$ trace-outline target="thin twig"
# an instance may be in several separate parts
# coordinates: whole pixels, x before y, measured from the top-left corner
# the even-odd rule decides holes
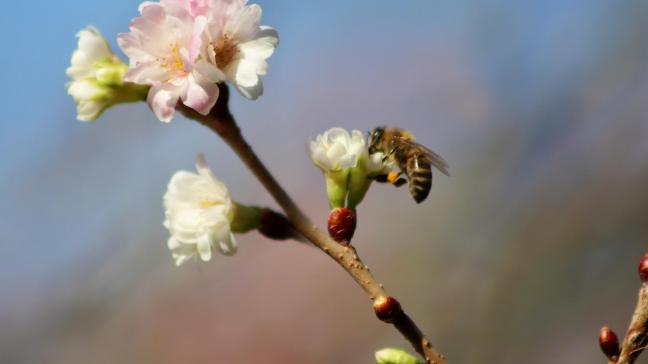
[[[209,115],[202,115],[185,106],[179,105],[178,109],[187,117],[198,121],[216,133],[226,142],[282,208],[298,232],[337,262],[362,288],[372,301],[383,300],[388,296],[382,285],[378,283],[352,246],[343,246],[333,240],[323,233],[298,207],[260,160],[243,137],[228,107],[228,100],[229,92],[226,85],[219,88],[221,93],[217,103]],[[411,318],[397,304],[397,309],[386,319],[381,319],[392,324],[412,345],[417,352],[430,364],[447,364],[445,357],[433,347]]]
[[[639,290],[638,301],[627,332],[621,347],[621,352],[618,361],[608,361],[609,364],[634,364],[641,353],[648,345],[648,283],[644,282]]]

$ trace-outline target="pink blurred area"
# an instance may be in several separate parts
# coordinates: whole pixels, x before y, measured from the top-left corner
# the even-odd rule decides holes
[[[359,221],[354,243],[365,262],[452,363],[605,363],[596,341],[599,327],[606,323],[622,335],[630,318],[638,286],[636,264],[648,248],[648,55],[646,5],[633,2],[582,1],[530,3],[501,0],[489,5],[408,1],[396,6],[391,2],[263,2],[264,22],[279,29],[283,42],[271,60],[264,95],[255,103],[233,94],[232,109],[250,143],[289,192],[321,227],[326,223],[327,209],[323,177],[306,156],[305,140],[333,126],[366,131],[380,124],[404,127],[450,162],[451,177],[435,176],[433,191],[424,204],[416,205],[404,190],[375,184],[358,210]],[[191,262],[177,269],[167,251],[161,197],[173,171],[193,168],[196,153],[204,152],[211,167],[241,203],[277,206],[225,145],[205,128],[179,117],[168,125],[159,123],[144,104],[117,106],[91,125],[74,121],[74,105],[64,92],[64,72],[80,20],[66,18],[52,27],[59,33],[52,59],[43,75],[42,108],[27,108],[6,89],[7,119],[0,124],[1,254],[5,261],[0,270],[0,363],[372,363],[374,351],[387,346],[412,350],[395,329],[375,319],[368,299],[343,270],[315,248],[295,242],[272,242],[254,233],[239,236],[240,250],[234,257],[215,256],[210,263]],[[75,4],[75,16],[97,25],[110,37],[126,28],[137,4],[124,1],[114,3]],[[109,8],[105,20],[95,14]]]

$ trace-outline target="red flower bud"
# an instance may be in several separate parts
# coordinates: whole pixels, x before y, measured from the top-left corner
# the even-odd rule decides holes
[[[353,237],[356,227],[356,213],[352,210],[348,208],[336,208],[330,211],[328,219],[328,231],[330,236],[336,241],[343,245],[348,245]]]
[[[373,305],[374,310],[376,315],[381,321],[388,322],[392,322],[398,314],[400,314],[402,311],[400,304],[396,299],[390,296],[380,296],[375,299]]]
[[[617,361],[620,354],[619,341],[617,335],[607,326],[603,326],[600,330],[599,337],[599,341],[600,347],[602,351],[610,361]]]
[[[643,282],[648,282],[648,253],[645,253],[639,264],[638,270],[640,277]]]
[[[263,235],[274,240],[281,240],[294,239],[300,241],[304,241],[304,238],[300,234],[296,232],[288,219],[283,215],[268,209],[263,213],[258,231]]]

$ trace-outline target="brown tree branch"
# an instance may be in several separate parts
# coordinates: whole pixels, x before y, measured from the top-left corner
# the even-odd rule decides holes
[[[445,357],[431,345],[429,341],[410,317],[405,314],[396,300],[392,298],[396,305],[389,310],[388,314],[382,315],[378,312],[381,308],[380,303],[389,298],[382,285],[378,283],[352,246],[343,246],[331,239],[313,224],[284,190],[260,160],[243,137],[228,107],[228,100],[229,92],[227,86],[221,85],[219,99],[209,115],[202,115],[183,105],[178,105],[178,109],[188,118],[198,121],[216,133],[226,142],[282,208],[297,231],[316,246],[336,261],[362,288],[373,302],[376,313],[381,320],[391,323],[412,345],[417,352],[430,364],[447,364]]]
[[[628,330],[621,346],[621,353],[617,362],[609,361],[608,364],[634,364],[641,353],[648,345],[648,283],[643,283],[639,291],[638,303],[636,307]]]
[[[613,356],[609,359],[608,364],[633,364],[638,358],[642,351],[648,347],[648,253],[640,260],[639,270],[639,274],[642,280],[642,284],[639,290],[638,301],[635,309],[628,329],[620,349],[620,353],[617,357]]]

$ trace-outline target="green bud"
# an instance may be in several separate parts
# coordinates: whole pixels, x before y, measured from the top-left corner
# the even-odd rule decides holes
[[[423,364],[423,362],[418,359],[414,356],[402,350],[393,348],[387,348],[379,350],[375,354],[375,359],[378,364]]]

